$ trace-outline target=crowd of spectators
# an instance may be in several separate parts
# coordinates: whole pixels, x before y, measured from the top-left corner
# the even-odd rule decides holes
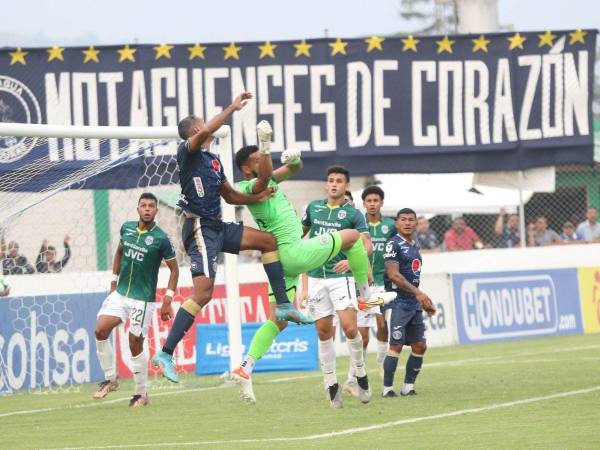
[[[70,237],[66,235],[63,242],[64,254],[61,260],[57,259],[57,252],[54,246],[48,245],[48,241],[44,240],[39,251],[36,259],[35,266],[30,263],[27,257],[19,252],[19,244],[15,241],[11,241],[6,245],[4,239],[0,239],[0,257],[3,275],[16,275],[40,273],[56,273],[61,272],[71,257],[71,251],[69,243]]]

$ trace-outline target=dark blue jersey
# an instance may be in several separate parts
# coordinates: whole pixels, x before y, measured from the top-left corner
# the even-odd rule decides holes
[[[227,180],[219,157],[211,152],[200,149],[194,152],[189,151],[188,140],[178,145],[177,158],[182,196],[179,204],[184,210],[201,217],[221,217],[221,204],[220,193],[222,186]]]
[[[399,265],[399,273],[415,287],[419,287],[422,262],[419,245],[416,241],[412,244],[397,234],[386,243],[385,253],[383,257],[386,265],[391,262]],[[386,291],[391,291],[396,292],[398,298],[394,301],[401,303],[404,307],[417,310],[422,310],[421,305],[416,299],[414,295],[397,287],[388,277],[386,272],[384,280]]]

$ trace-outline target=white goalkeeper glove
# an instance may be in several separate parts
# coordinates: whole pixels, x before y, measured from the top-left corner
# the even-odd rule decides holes
[[[286,150],[282,152],[281,158],[281,162],[284,164],[292,165],[296,165],[300,163],[301,157],[301,150],[297,149],[286,149]]]
[[[259,150],[260,154],[266,154],[270,153],[270,148],[271,140],[273,132],[271,125],[267,121],[263,120],[257,125],[257,132],[259,140]]]

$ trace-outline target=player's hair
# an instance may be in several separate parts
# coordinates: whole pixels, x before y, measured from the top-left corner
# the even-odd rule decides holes
[[[49,251],[51,251],[56,252],[56,248],[53,246],[48,246],[46,250]]]
[[[198,117],[191,115],[182,119],[178,124],[178,133],[181,139],[185,140],[189,138],[194,122]]]
[[[409,208],[403,208],[399,210],[396,216],[396,220],[397,219],[403,214],[410,214],[414,215],[415,218],[417,218],[416,212],[413,209]]]
[[[353,195],[352,195],[351,191],[347,190],[345,192],[345,196],[349,197],[353,202],[354,200]]]
[[[329,166],[327,170],[327,176],[334,173],[337,174],[342,174],[346,177],[346,181],[349,182],[350,180],[350,174],[348,170],[345,167],[341,166]]]
[[[158,201],[157,197],[153,194],[149,192],[144,192],[146,193],[142,193],[138,200],[138,205],[140,201],[144,199],[153,200],[158,206]]]
[[[382,201],[383,201],[385,196],[384,191],[380,187],[375,185],[371,185],[371,186],[366,187],[363,191],[361,195],[362,200],[364,201],[367,196],[371,194],[375,194],[379,196]]]
[[[254,145],[249,145],[243,147],[237,151],[235,157],[235,161],[236,165],[240,171],[242,167],[247,161],[250,156],[251,155],[259,150],[258,146]]]

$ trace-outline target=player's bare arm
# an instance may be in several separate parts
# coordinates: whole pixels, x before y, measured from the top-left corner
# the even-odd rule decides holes
[[[173,298],[173,294],[176,290],[178,282],[179,270],[176,257],[165,261],[165,263],[170,270],[170,274],[167,287],[167,291],[163,298],[160,314],[161,314],[161,320],[166,321],[170,320],[173,316],[173,311],[171,306]]]
[[[195,127],[193,135],[189,137],[188,142],[189,142],[188,149],[191,152],[197,152],[203,145],[229,118],[233,113],[242,109],[246,105],[248,100],[252,98],[252,94],[249,92],[243,92],[237,96],[233,102],[221,112],[200,127]]]
[[[112,271],[113,275],[113,279],[111,280],[110,289],[111,293],[116,290],[117,284],[117,279],[120,272],[122,255],[123,251],[123,248],[121,244],[119,244],[115,253],[113,261],[113,267]]]
[[[387,261],[385,265],[386,273],[389,279],[399,288],[414,295],[416,299],[421,305],[428,315],[432,316],[436,313],[436,309],[431,299],[426,294],[416,287],[411,284],[400,272],[398,263],[391,261]]]
[[[363,242],[363,244],[368,255],[371,256],[373,251],[373,247],[371,239],[369,232],[365,232],[367,233],[361,233],[361,238]]]
[[[239,205],[244,205],[263,202],[269,199],[273,194],[273,189],[266,189],[258,193],[250,194],[245,194],[240,192],[236,190],[231,186],[229,182],[225,182],[222,187],[221,192],[221,196],[228,204]]]

